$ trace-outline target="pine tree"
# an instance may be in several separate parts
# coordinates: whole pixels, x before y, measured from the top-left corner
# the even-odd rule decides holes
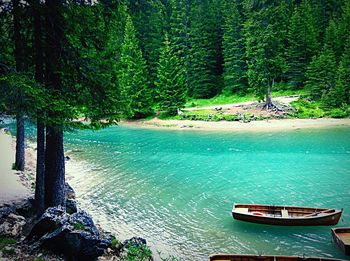
[[[350,105],[350,37],[346,46],[345,51],[341,58],[338,68],[336,81],[334,86],[327,94],[322,97],[325,105],[330,108],[338,108],[345,104]]]
[[[224,26],[223,24],[224,32],[223,38],[224,68],[224,76],[225,90],[230,93],[239,93],[244,94],[247,90],[246,67],[244,41],[242,28],[242,24],[243,20],[239,11],[237,1],[230,1],[226,6],[225,17]]]
[[[177,55],[173,44],[169,40],[167,35],[166,35],[163,49],[161,51],[159,63],[158,68],[157,80],[156,85],[160,100],[159,106],[161,110],[163,110],[169,115],[177,115],[177,110],[183,108],[186,101],[185,99],[186,95],[185,76],[185,71],[181,65],[181,61]]]
[[[157,77],[157,67],[159,59],[160,52],[163,45],[164,33],[167,29],[168,24],[167,17],[167,13],[166,6],[162,2],[158,0],[159,1],[152,1],[149,3],[151,7],[147,16],[147,26],[142,25],[148,29],[145,32],[145,39],[141,39],[144,41],[144,50],[143,54],[146,61],[148,72],[148,76],[151,87],[153,88]]]
[[[335,83],[337,67],[333,51],[325,46],[322,52],[318,55],[314,56],[307,70],[306,75],[307,78],[305,87],[310,93],[310,97],[315,100],[319,100],[323,96],[327,95],[330,90],[335,87]]]
[[[296,6],[292,15],[288,32],[288,38],[287,60],[288,66],[287,77],[292,88],[302,88],[305,81],[305,71],[313,56],[316,55],[319,50],[320,46],[318,41],[319,37],[319,31],[317,22],[315,19],[316,14],[310,2],[311,1],[303,0],[300,6]]]
[[[189,8],[190,8],[188,0],[171,0],[170,3],[171,10],[170,25],[170,40],[172,43],[175,55],[177,55],[179,59],[180,65],[184,68],[185,80],[186,89],[188,89],[188,82],[189,74],[188,76],[190,62],[189,45],[189,34],[190,30],[189,21]]]
[[[288,16],[286,15],[287,5],[283,2],[277,1],[245,1],[245,11],[248,18],[244,24],[246,53],[248,69],[247,74],[250,88],[254,90],[259,100],[262,100],[265,94],[266,100],[265,108],[269,108],[273,106],[270,92],[275,82],[283,73],[286,69],[283,38],[279,36],[286,34],[286,20]]]
[[[195,98],[208,98],[217,94],[215,74],[215,65],[216,61],[213,58],[214,49],[213,44],[210,40],[210,29],[209,8],[209,4],[208,0],[203,1],[193,1],[191,9],[191,18],[190,41],[190,47],[191,45],[190,54],[191,60],[189,68],[189,95]]]
[[[136,32],[130,15],[128,15],[126,21],[124,39],[121,49],[121,58],[120,62],[121,64],[118,77],[120,87],[128,98],[130,107],[130,117],[139,118],[147,116],[152,112],[151,103],[151,95],[147,80],[146,65],[144,60],[136,38]]]

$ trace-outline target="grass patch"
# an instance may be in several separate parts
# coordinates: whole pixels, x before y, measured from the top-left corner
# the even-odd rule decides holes
[[[1,250],[5,247],[9,245],[12,245],[17,243],[18,242],[14,239],[10,237],[0,236],[0,250]]]
[[[291,103],[292,106],[298,110],[298,111],[295,116],[298,118],[306,119],[309,118],[320,118],[324,117],[337,118],[345,118],[350,116],[350,108],[349,106],[340,108],[327,108],[319,101],[310,101],[302,99],[297,100],[299,101],[295,101]]]
[[[219,105],[230,104],[245,102],[250,101],[256,101],[257,97],[252,93],[247,93],[249,94],[241,95],[235,94],[229,95],[221,94],[212,98],[208,99],[189,99],[185,105],[185,108],[196,107],[202,107]],[[279,90],[277,91],[272,91],[271,94],[272,97],[286,96],[297,95],[305,95],[305,91],[303,90]]]
[[[114,235],[112,235],[111,238],[111,248],[114,249],[121,243],[118,241]]]
[[[78,222],[77,222],[73,224],[74,230],[84,230],[85,228],[85,227],[82,223]]]
[[[305,90],[277,90],[279,91],[275,91],[271,92],[271,96],[274,97],[287,96],[298,95],[303,96],[301,95],[306,95],[306,94]]]
[[[253,94],[247,94],[243,96],[237,95],[226,95],[222,94],[209,99],[189,99],[185,105],[185,108],[196,107],[204,107],[209,106],[220,105],[236,103],[244,102],[253,100],[257,100]]]
[[[128,244],[130,245],[126,248],[128,249],[127,256],[122,259],[122,260],[129,261],[146,261],[151,260],[152,256],[152,252],[148,246],[143,244],[137,246],[133,244]]]

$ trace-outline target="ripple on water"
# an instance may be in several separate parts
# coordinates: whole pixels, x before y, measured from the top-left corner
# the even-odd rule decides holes
[[[71,176],[72,186],[76,189],[79,203],[90,212],[102,224],[115,232],[123,238],[139,235],[145,237],[151,244],[164,253],[177,255],[195,260],[205,260],[209,254],[218,252],[312,255],[345,258],[331,242],[329,227],[295,228],[267,226],[234,221],[230,212],[234,202],[305,205],[306,206],[345,208],[343,219],[350,221],[350,160],[348,156],[350,149],[350,131],[346,130],[303,131],[268,134],[260,133],[254,134],[186,133],[157,131],[121,128],[110,128],[99,132],[86,131],[67,135],[66,143],[73,160],[68,162],[67,169]]]

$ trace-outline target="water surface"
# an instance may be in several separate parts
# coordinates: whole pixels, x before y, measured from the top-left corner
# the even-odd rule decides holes
[[[253,224],[233,220],[230,213],[233,202],[248,203],[285,204],[306,206],[344,208],[343,220],[337,226],[350,225],[350,128],[263,133],[215,133],[137,129],[122,127],[113,127],[98,132],[84,131],[66,135],[66,153],[74,159],[66,166],[72,177],[70,182],[77,192],[80,204],[94,215],[96,219],[123,238],[139,235],[165,254],[172,254],[188,260],[206,260],[209,254],[218,252],[308,255],[344,258],[343,254],[332,244],[330,227],[284,227]]]

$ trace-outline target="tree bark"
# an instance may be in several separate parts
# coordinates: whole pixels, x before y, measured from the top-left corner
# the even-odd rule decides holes
[[[45,208],[45,126],[42,121],[42,112],[38,112],[37,121],[37,154],[36,175],[35,196],[35,200],[36,212],[39,217],[44,212]],[[31,1],[33,13],[34,21],[34,33],[33,46],[35,50],[35,80],[39,83],[44,83],[43,49],[42,42],[43,38],[42,31],[42,26],[41,7],[40,0]]]
[[[16,118],[16,144],[16,148],[15,165],[15,169],[18,170],[23,171],[25,166],[25,135],[24,122],[24,118],[22,114],[21,113],[17,113]]]
[[[25,162],[25,139],[24,118],[22,104],[23,97],[21,90],[18,91],[17,104],[18,102],[16,117],[17,124],[16,143],[15,169],[22,171],[24,170]],[[20,32],[21,28],[20,22],[21,18],[19,0],[12,0],[13,7],[14,39],[15,48],[14,51],[17,72],[22,72],[24,69],[24,53],[23,40]]]
[[[64,189],[65,179],[65,167],[63,143],[63,125],[46,125],[46,139],[45,162],[45,207],[64,206],[65,204],[65,193]],[[46,72],[46,88],[59,94],[61,90],[61,78],[60,74],[61,68],[60,63],[62,53],[63,29],[63,17],[62,15],[63,1],[59,0],[51,0],[45,2],[46,8],[45,28],[46,34],[45,62]],[[47,116],[54,120],[60,120],[59,115],[54,111],[48,111]]]
[[[65,205],[65,193],[64,189],[65,181],[65,162],[64,158],[63,137],[63,128],[60,126],[47,126],[46,131],[46,140],[45,163],[45,208],[62,205],[61,206]]]
[[[270,83],[269,81],[267,86],[266,93],[266,103],[264,107],[268,110],[269,109],[273,107],[273,105],[271,97],[271,88]],[[274,79],[272,82],[272,87],[274,83]]]

